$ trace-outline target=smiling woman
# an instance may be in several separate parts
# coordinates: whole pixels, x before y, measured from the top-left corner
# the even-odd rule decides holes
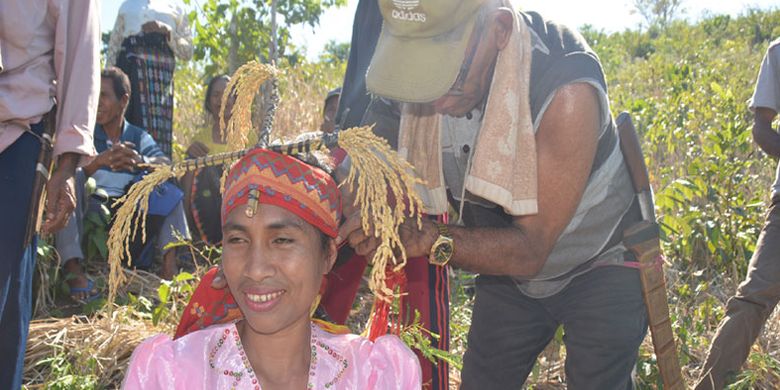
[[[226,181],[222,204],[223,234],[223,264],[229,292],[211,289],[212,271],[203,279],[187,308],[175,340],[161,334],[144,342],[135,350],[124,384],[127,389],[199,388],[284,389],[420,389],[421,374],[418,360],[398,337],[390,335],[382,336],[373,342],[360,336],[347,334],[336,327],[311,318],[323,278],[335,262],[336,250],[335,239],[341,215],[340,192],[333,179],[324,171],[294,158],[263,149],[255,149],[233,165]],[[226,318],[234,318],[232,322],[224,323]]]

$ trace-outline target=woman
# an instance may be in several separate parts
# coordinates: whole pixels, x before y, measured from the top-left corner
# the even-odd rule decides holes
[[[202,157],[208,154],[213,154],[227,151],[226,147],[226,143],[221,130],[219,117],[222,104],[222,99],[228,83],[231,78],[227,75],[224,74],[213,77],[208,83],[204,100],[204,110],[208,115],[211,126],[202,128],[193,138],[193,142],[187,150],[187,153],[190,158],[195,158]],[[230,98],[226,107],[226,116],[225,121],[229,120],[229,116],[233,103],[234,99]]]
[[[193,235],[205,243],[216,246],[222,239],[222,233],[220,223],[220,207],[222,199],[220,193],[220,181],[223,170],[221,166],[207,167],[185,175],[182,179],[182,186],[185,190],[185,203],[189,225],[193,231]],[[211,121],[211,127],[205,127],[193,137],[193,141],[187,150],[188,158],[198,158],[210,154],[221,153],[227,151],[227,146],[221,132],[219,116],[222,104],[222,98],[230,78],[226,75],[220,75],[211,79],[207,87],[204,102],[204,108]],[[228,117],[234,100],[229,98],[226,108],[226,115]]]
[[[115,65],[124,71],[130,78],[132,86],[132,94],[125,118],[132,124],[141,127],[151,134],[168,158],[172,158],[173,81],[176,59],[189,60],[193,54],[192,37],[187,15],[175,1],[165,0],[125,0],[120,7],[109,42],[107,64]]]
[[[420,365],[414,354],[395,336],[385,335],[372,342],[359,336],[328,331],[330,327],[310,318],[324,276],[332,267],[337,254],[335,240],[341,215],[339,188],[327,173],[293,158],[263,149],[255,149],[233,166],[228,176],[222,203],[223,238],[223,266],[230,293],[216,290],[203,294],[203,289],[210,290],[208,280],[202,282],[185,312],[193,321],[183,329],[200,329],[174,340],[164,335],[153,337],[139,346],[134,353],[124,385],[128,389],[182,388],[301,389],[420,389]],[[237,305],[241,315],[237,321],[213,326],[235,311],[231,305]],[[236,299],[206,302],[197,299],[231,294]]]

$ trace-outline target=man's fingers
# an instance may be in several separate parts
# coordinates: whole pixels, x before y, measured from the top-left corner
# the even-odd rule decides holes
[[[57,192],[60,190],[56,188],[50,188],[47,192],[47,198],[45,204],[46,218],[42,227],[42,230],[47,233],[52,233],[53,231],[52,227],[55,216],[53,211],[55,208],[53,204],[54,198],[58,196]]]
[[[351,232],[347,237],[347,241],[349,245],[353,248],[357,248],[359,246],[367,240],[373,237],[367,236],[362,229],[358,229]]]
[[[193,143],[188,149],[187,153],[192,157],[196,158],[204,156],[208,154],[208,147],[206,146],[202,143],[198,141],[194,141]]]
[[[122,155],[120,158],[116,158],[112,164],[112,170],[124,170],[131,171],[135,170],[136,166],[136,161],[132,158],[126,155]]]
[[[63,194],[60,198],[56,212],[51,224],[50,228],[52,232],[58,231],[64,227],[67,223],[69,217],[73,211],[72,202]]]
[[[118,152],[121,159],[125,159],[133,161],[137,161],[137,160],[140,155],[133,149],[127,148],[128,149],[123,149],[119,151]]]
[[[354,246],[355,252],[359,255],[364,256],[368,259],[372,258],[374,253],[378,247],[380,243],[379,239],[374,237],[368,237],[355,247]]]
[[[61,188],[54,189],[53,193],[49,194],[46,205],[47,207],[47,219],[43,227],[43,230],[48,233],[53,233],[61,229],[66,225],[71,214],[75,208],[75,197],[70,192],[67,188]]]
[[[361,219],[358,213],[354,213],[348,216],[346,220],[339,228],[339,233],[336,244],[339,245],[353,233],[356,230],[362,229]]]

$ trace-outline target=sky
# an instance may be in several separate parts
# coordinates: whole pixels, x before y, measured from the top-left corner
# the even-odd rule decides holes
[[[640,16],[632,12],[632,0],[600,0],[593,2],[578,0],[523,0],[516,2],[523,10],[536,11],[545,17],[575,27],[590,24],[596,28],[610,32],[620,31],[638,26],[642,21]],[[321,17],[319,26],[316,31],[310,27],[294,27],[291,31],[293,42],[298,46],[305,49],[308,58],[312,60],[317,58],[327,42],[334,40],[338,42],[349,42],[351,38],[351,31],[357,0],[348,0],[348,4],[344,7],[327,10]],[[682,16],[690,20],[696,20],[706,13],[737,15],[749,8],[773,9],[780,8],[780,0],[682,0]],[[101,30],[105,32],[112,30],[121,0],[101,0]],[[203,0],[193,0],[198,3]]]

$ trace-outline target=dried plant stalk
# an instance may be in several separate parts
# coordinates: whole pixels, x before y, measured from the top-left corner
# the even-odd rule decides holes
[[[278,72],[273,66],[262,64],[256,61],[252,61],[238,68],[227,85],[223,97],[223,102],[231,98],[231,94],[235,94],[235,102],[233,106],[230,119],[226,126],[225,119],[225,111],[227,104],[222,105],[220,111],[220,125],[224,132],[223,137],[227,140],[228,150],[240,150],[248,147],[249,137],[248,135],[252,128],[252,103],[262,84],[271,78],[275,78]]]
[[[59,354],[69,361],[76,370],[84,370],[79,374],[94,375],[100,384],[106,386],[118,386],[123,378],[133,351],[144,339],[159,333],[172,331],[170,326],[153,326],[150,321],[143,319],[129,307],[123,307],[110,315],[97,318],[89,318],[82,316],[75,316],[71,318],[36,320],[31,323],[25,358],[25,369],[24,373],[25,383],[34,384],[44,384],[56,379],[49,365],[38,363]],[[94,366],[85,363],[94,360]]]

